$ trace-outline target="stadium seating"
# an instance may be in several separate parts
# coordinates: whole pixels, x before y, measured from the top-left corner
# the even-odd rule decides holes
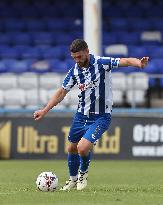
[[[38,88],[38,77],[36,73],[29,72],[26,72],[22,73],[23,74],[17,76],[18,87],[24,89],[34,89]]]
[[[126,96],[126,101],[129,105],[133,107],[142,106],[146,103],[146,93],[142,90],[128,90]]]
[[[25,91],[22,89],[18,88],[15,88],[7,90],[4,92],[4,107],[7,108],[20,108],[24,107],[26,102],[25,95]]]
[[[4,104],[4,93],[1,89],[0,91],[0,106],[2,107]]]
[[[29,107],[35,106],[38,99],[40,100],[41,104],[45,104],[45,101],[49,99],[48,89],[56,89],[57,86],[60,85],[66,72],[73,66],[74,62],[70,55],[69,49],[69,45],[74,38],[83,38],[83,2],[79,0],[70,0],[72,1],[63,0],[61,5],[60,0],[44,0],[40,1],[30,0],[20,0],[8,1],[2,0],[0,3],[0,87],[1,91],[0,98],[4,99],[3,89],[7,90],[11,88],[20,89],[24,90],[26,99],[29,103]],[[140,58],[143,56],[150,56],[150,62],[146,69],[142,71],[149,75],[154,74],[163,74],[162,68],[163,64],[163,25],[162,21],[163,13],[163,4],[161,0],[148,0],[143,1],[139,0],[126,0],[122,1],[106,0],[102,1],[103,26],[102,35],[103,39],[102,44],[103,51],[102,55],[114,57],[135,57]],[[122,105],[125,99],[131,104],[132,89],[129,89],[132,83],[130,78],[133,72],[141,73],[143,72],[133,67],[113,69],[113,93],[115,103]],[[135,98],[138,104],[143,104],[145,93],[148,89],[159,86],[163,88],[163,79],[156,79],[149,77],[149,80],[144,80],[146,84],[143,91],[137,88],[135,94],[140,101]],[[78,94],[76,89],[66,101],[72,102],[71,108],[76,105],[76,99],[72,99]],[[35,99],[31,99],[30,105],[30,92],[34,93],[39,86],[41,86],[41,91],[36,93],[43,93]],[[68,107],[70,105],[68,102],[63,105]],[[22,103],[20,103],[19,106],[27,106]],[[142,84],[141,79],[138,84]],[[3,100],[0,103],[3,104]],[[124,87],[125,82],[127,83]]]
[[[70,107],[70,102],[71,104],[70,97],[68,94],[64,99],[65,100],[61,102],[57,105],[57,109],[63,109],[69,107]],[[48,91],[47,96],[47,100],[49,100],[51,98],[55,91],[56,90],[52,89]]]
[[[113,93],[114,105],[123,106],[124,104],[125,93],[127,88],[127,79],[126,75],[122,72],[113,72],[112,75],[112,81]]]
[[[0,58],[2,59],[6,58],[11,59],[18,59],[20,55],[19,51],[18,51],[11,47],[3,47],[3,51],[1,48],[0,51]]]
[[[45,74],[40,76],[40,79],[39,84],[40,88],[47,89],[53,89],[54,92],[54,89],[58,88],[58,86],[60,86],[62,82],[61,81],[61,76],[59,74],[55,73],[47,73]]]
[[[1,61],[0,62],[0,73],[4,73],[8,71],[7,67],[3,60]]]
[[[120,57],[124,57],[128,56],[128,50],[126,46],[127,45],[119,44],[121,45],[117,44],[112,45],[108,46],[105,48],[105,55],[107,56]]]
[[[0,75],[0,89],[2,89],[6,90],[12,88],[16,88],[17,86],[17,78],[15,74],[10,73],[4,74],[6,73]]]
[[[10,34],[10,33],[8,34],[10,39],[11,39],[10,42],[11,44],[16,46],[19,45],[25,45],[29,46],[32,45],[32,39],[30,34],[22,32],[17,32],[19,31],[15,32]]]
[[[29,71],[29,67],[30,61],[22,60],[8,59],[9,60],[4,59],[3,62],[5,63],[7,68],[8,68],[8,72],[15,73],[21,73]]]
[[[80,93],[79,89],[76,87],[74,87],[68,95],[69,95],[69,104],[71,109],[76,109],[78,104],[79,100],[78,96]]]
[[[126,92],[126,99],[127,103],[132,106],[134,103],[134,106],[138,105],[140,106],[145,104],[146,100],[146,95],[148,87],[148,78],[147,74],[139,72],[135,72],[137,73],[132,73],[128,75],[127,80],[127,88],[128,88]]]

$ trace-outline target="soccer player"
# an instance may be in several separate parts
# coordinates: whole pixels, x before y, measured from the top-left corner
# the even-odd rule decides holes
[[[68,151],[68,164],[70,177],[66,184],[60,190],[69,190],[72,188],[77,187],[77,190],[83,190],[87,186],[88,170],[90,162],[91,152],[93,146],[96,142],[108,128],[111,122],[111,116],[113,100],[112,97],[112,87],[111,70],[119,67],[128,66],[134,66],[140,69],[144,68],[147,64],[149,59],[148,57],[144,57],[140,59],[134,58],[122,58],[102,57],[93,55],[89,53],[89,49],[87,44],[84,40],[80,39],[75,39],[70,46],[70,51],[72,57],[76,63],[69,71],[63,82],[62,87],[58,88],[46,106],[42,109],[34,112],[34,119],[37,120],[41,119],[47,112],[63,100],[66,95],[76,83],[80,91],[78,108],[73,120],[72,126],[71,126],[68,138],[69,142]]]

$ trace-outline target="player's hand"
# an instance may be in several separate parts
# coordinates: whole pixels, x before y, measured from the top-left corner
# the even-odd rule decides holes
[[[150,57],[144,57],[140,60],[141,62],[141,66],[139,67],[143,68],[148,64],[149,58]]]
[[[33,116],[35,120],[39,120],[44,117],[44,115],[47,113],[43,110],[37,110],[39,111],[35,111],[33,115]]]

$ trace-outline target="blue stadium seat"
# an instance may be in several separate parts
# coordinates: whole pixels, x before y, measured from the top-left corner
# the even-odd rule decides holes
[[[50,65],[51,69],[51,71],[61,73],[65,73],[70,69],[67,67],[67,63],[59,60],[49,60]]]
[[[5,30],[4,21],[0,21],[0,32],[5,32]]]
[[[79,5],[76,5],[75,2],[74,0],[74,3],[72,7],[71,7],[68,5],[64,6],[66,7],[62,6],[61,10],[60,10],[62,15],[60,15],[60,17],[65,16],[63,17],[67,18],[67,16],[71,18],[77,18],[75,17],[82,18],[83,18],[83,14],[82,1],[79,1],[77,4],[79,4],[79,2],[81,2],[81,4]],[[64,13],[65,9],[67,9],[66,13],[65,11]]]
[[[162,42],[160,41],[151,40],[149,41],[141,41],[141,45],[144,46],[158,46],[162,45]]]
[[[43,45],[52,45],[54,40],[53,34],[48,32],[36,32],[32,34],[31,33],[32,40],[34,45],[40,45],[38,44]]]
[[[128,52],[130,57],[138,57],[139,58],[140,57],[147,56],[147,52],[146,47],[140,46],[128,46]]]
[[[5,62],[1,60],[0,63],[0,73],[7,72],[7,67],[5,63],[3,63]]]
[[[51,47],[44,50],[44,52],[42,52],[42,55],[44,59],[58,59],[56,58],[61,59],[64,57],[64,56],[62,52],[62,50],[60,46],[55,46],[57,47]]]
[[[153,27],[153,26],[150,22],[150,21],[145,20],[147,19],[139,18],[129,18],[131,19],[127,19],[128,23],[128,29],[132,30],[133,31],[144,31],[148,30],[147,31],[152,29]]]
[[[24,31],[25,27],[25,24],[23,20],[11,19],[7,19],[4,24],[4,26],[5,30],[9,32],[14,31],[18,32],[19,31]]]
[[[144,12],[145,17],[147,18],[152,16],[156,17],[154,18],[160,17],[158,18],[163,17],[162,7],[160,7],[156,5],[151,8],[153,9],[146,9]]]
[[[163,46],[156,46],[158,47],[153,47],[153,49],[151,49],[150,56],[153,58],[163,58]]]
[[[20,9],[20,10],[29,6],[29,1],[15,0],[13,1],[12,2],[12,7],[15,9]]]
[[[135,5],[133,5],[129,8],[123,8],[123,17],[125,17],[129,19],[134,18],[138,18],[139,17],[140,18],[144,16],[144,12],[143,14],[144,10],[140,7]]]
[[[70,54],[69,47],[67,46],[54,46],[56,47],[51,47],[44,50],[44,52],[42,52],[42,55],[44,59],[58,59],[63,60],[68,57],[69,58],[70,58]]]
[[[103,8],[103,15],[109,17],[109,18],[116,17],[116,18],[118,17],[122,18],[120,17],[124,17],[124,12],[122,8],[120,7],[114,6],[110,6],[107,8]]]
[[[143,71],[149,74],[157,74],[158,73],[158,69],[156,64],[153,59],[152,61],[151,59],[151,62],[150,60],[148,64]]]
[[[150,60],[154,58],[158,58],[156,56],[156,52],[155,51],[158,47],[159,46],[149,45],[147,45],[142,47],[145,47],[146,51],[146,55],[150,57]]]
[[[0,8],[0,18],[4,19],[11,18],[15,18],[19,17],[19,13],[17,9],[14,9],[10,6],[3,6],[1,7]]]
[[[45,60],[44,55],[48,50],[49,49],[51,48],[51,45],[46,44],[45,46],[45,44],[43,45],[38,44],[38,45],[33,46],[37,49],[38,49],[38,51],[41,56],[40,56],[43,60],[44,58]]]
[[[0,36],[0,45],[6,45],[6,46],[10,44],[11,44],[11,37],[10,33],[4,33],[6,34],[1,33]]]
[[[83,39],[83,31],[71,31],[69,32],[72,37],[73,35],[73,39],[74,39],[78,38]]]
[[[162,58],[158,59],[160,58],[156,59],[153,59],[152,62],[154,64],[156,71],[157,69],[157,74],[163,74],[163,59]],[[160,85],[162,89],[163,87],[163,78],[160,78]],[[156,79],[152,79],[152,83],[154,80],[155,84],[153,82],[152,86],[155,86],[156,84],[157,79],[156,81]]]
[[[62,51],[62,56],[63,54],[62,59],[69,58],[71,57],[70,53],[69,46],[71,43],[70,41],[68,45],[61,45],[60,47]]]
[[[144,72],[148,74],[158,74],[158,70],[156,65],[153,61],[149,61],[148,65],[144,68],[146,69],[141,70]],[[155,78],[149,77],[149,87],[155,87],[157,84],[157,82]]]
[[[155,78],[151,78],[150,76],[149,81],[149,87],[151,88],[156,87],[157,83],[157,82]]]
[[[43,8],[39,7],[41,8],[37,8],[37,11],[41,17],[50,18],[59,18],[58,20],[64,16],[64,12],[63,12],[58,8],[58,4],[56,5],[51,5]]]
[[[39,13],[36,7],[29,6],[24,8],[23,7],[20,11],[19,9],[19,14],[21,17],[22,18],[27,18],[25,17],[30,18],[39,18],[39,16],[40,18]]]
[[[117,36],[117,32],[104,32],[103,35],[103,45],[108,46],[106,45],[116,44],[118,39]]]
[[[28,47],[30,48],[26,47],[28,48],[21,53],[21,58],[28,59],[41,59],[42,57],[42,55],[39,48],[35,47]]]
[[[31,72],[42,73],[50,72],[51,70],[51,66],[48,60],[42,60],[38,61],[37,60],[33,61],[30,67],[30,70]]]
[[[52,18],[54,19],[48,19],[46,25],[47,23],[47,29],[50,31],[56,31],[54,32],[59,31],[64,31],[65,29],[64,21],[60,20],[62,19]]]
[[[160,17],[158,18],[152,18],[149,20],[153,28],[153,30],[157,30],[155,31],[159,30],[157,31],[163,31],[163,27],[162,18]]]
[[[139,32],[128,32],[124,31],[124,32],[119,31],[117,35],[117,42],[122,43],[128,45],[139,45],[140,43],[140,36]]]
[[[160,81],[160,87],[163,88],[163,78],[161,78]]]
[[[9,47],[4,47],[3,51],[1,48],[0,51],[0,58],[10,58],[15,59],[16,58],[20,58],[20,54],[19,51],[14,49],[15,48]]]
[[[63,33],[59,33],[56,35],[54,35],[55,40],[55,44],[58,45],[70,45],[72,41],[73,39],[74,41],[73,36],[70,35],[66,33],[61,32]]]
[[[116,31],[114,30],[119,30],[117,31],[122,30],[126,30],[127,32],[128,28],[128,23],[126,18],[112,18],[110,21],[110,26],[109,24],[110,29]]]
[[[66,65],[67,63],[67,68],[69,68],[69,69],[73,66],[75,65],[75,61],[71,58],[66,58],[65,61]]]
[[[22,60],[8,59],[10,60],[3,60],[4,64],[6,65],[7,69],[8,72],[19,73],[21,73],[29,71],[29,67],[30,61]]]
[[[64,20],[65,28],[66,33],[68,31],[69,32],[73,31],[76,32],[74,31],[82,32],[83,30],[83,23],[82,19],[74,19],[76,20],[72,19],[67,19],[69,20]]]
[[[44,20],[39,21],[41,20],[27,20],[25,24],[26,29],[31,32],[32,31],[42,31],[46,30],[47,26],[46,28],[46,22],[45,24]]]
[[[128,9],[126,8],[130,9],[132,5],[132,1],[128,1],[128,0],[127,1],[123,1],[123,5],[121,1],[121,0],[118,1],[118,0],[114,2],[117,7],[119,6],[120,7],[124,9]],[[111,3],[114,3],[110,1],[108,1]],[[108,4],[107,8],[109,6]]]
[[[33,0],[32,5],[38,9],[40,8],[44,9],[50,7],[51,5],[49,1],[34,1]]]
[[[32,45],[32,39],[30,35],[27,33],[18,32],[11,34],[11,41],[13,45],[30,45],[28,46]]]
[[[157,73],[159,74],[163,74],[163,58],[159,58],[161,59],[153,59],[152,62],[157,69]]]
[[[153,5],[154,7],[153,1],[147,1],[149,0],[145,1],[137,1],[137,6],[138,6],[144,9],[152,9]]]

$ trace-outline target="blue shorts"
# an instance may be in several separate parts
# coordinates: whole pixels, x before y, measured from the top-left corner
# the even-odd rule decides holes
[[[75,143],[79,142],[82,137],[86,139],[92,143],[95,143],[102,135],[108,128],[111,122],[111,114],[107,113],[101,114],[91,114],[89,117],[80,113],[81,112],[77,112],[73,120],[72,126],[71,126],[69,134],[68,139],[70,142]]]

